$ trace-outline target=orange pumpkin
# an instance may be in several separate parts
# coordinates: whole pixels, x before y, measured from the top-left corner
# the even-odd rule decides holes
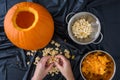
[[[22,2],[20,3],[19,3],[15,5],[11,8],[10,8],[5,17],[4,22],[4,26],[5,32],[10,41],[14,44],[20,48],[28,50],[35,50],[40,49],[46,46],[50,41],[53,35],[54,31],[54,23],[52,17],[48,11],[42,6],[36,3],[30,2]]]

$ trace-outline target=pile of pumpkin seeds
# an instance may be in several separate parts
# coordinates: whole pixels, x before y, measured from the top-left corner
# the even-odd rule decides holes
[[[53,40],[49,43],[53,46],[54,46],[54,48],[52,47],[48,47],[41,50],[37,50],[40,52],[42,52],[42,56],[44,57],[45,56],[51,56],[51,57],[48,61],[47,63],[48,65],[54,62],[58,62],[59,60],[56,58],[54,57],[59,54],[63,55],[68,59],[74,59],[75,57],[75,55],[70,55],[70,51],[68,49],[64,49],[63,51],[60,49],[61,45],[57,42]],[[56,66],[53,66],[51,70],[49,72],[50,75],[53,76],[56,74],[59,74],[60,71],[59,70]],[[38,65],[36,64],[40,61],[40,57],[38,56],[34,58],[36,59],[35,60],[33,64],[36,65]],[[32,52],[37,52],[35,51],[31,51],[31,52],[27,52],[27,55],[32,56],[34,55]]]

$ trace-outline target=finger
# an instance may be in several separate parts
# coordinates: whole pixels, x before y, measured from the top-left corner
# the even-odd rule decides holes
[[[44,56],[46,57],[42,57],[40,61],[41,63],[45,64],[48,60],[50,57],[51,56]]]
[[[46,61],[51,57],[49,56],[45,56],[41,58],[41,62]]]
[[[50,71],[54,64],[53,63],[49,65],[46,70],[47,72]]]
[[[62,69],[62,67],[59,63],[55,62],[56,67],[60,70]]]
[[[62,60],[64,62],[68,61],[67,60],[63,55],[57,55],[56,58],[58,58]]]

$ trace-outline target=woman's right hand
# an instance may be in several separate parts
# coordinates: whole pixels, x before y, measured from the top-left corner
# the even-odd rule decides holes
[[[67,60],[64,56],[60,55],[57,55],[56,58],[59,59],[59,62],[55,62],[56,67],[58,68],[64,77],[68,80],[74,80],[74,78],[73,74],[69,60]]]

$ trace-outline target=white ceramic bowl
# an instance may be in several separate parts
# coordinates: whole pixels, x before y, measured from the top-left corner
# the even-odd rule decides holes
[[[103,37],[102,33],[101,32],[101,27],[99,19],[94,15],[92,13],[88,12],[82,12],[76,13],[76,14],[72,12],[73,13],[68,14],[66,17],[66,23],[67,21],[68,23],[68,33],[71,39],[75,42],[82,45],[86,45],[92,43],[98,44],[102,41]],[[91,35],[87,38],[83,39],[79,39],[75,37],[73,33],[71,28],[73,24],[76,20],[81,19],[79,18],[84,18],[86,20],[90,23],[92,27],[92,31]],[[100,34],[101,34],[101,38],[97,43],[96,41]],[[69,23],[68,20],[68,18],[72,15],[74,15],[70,18]]]

